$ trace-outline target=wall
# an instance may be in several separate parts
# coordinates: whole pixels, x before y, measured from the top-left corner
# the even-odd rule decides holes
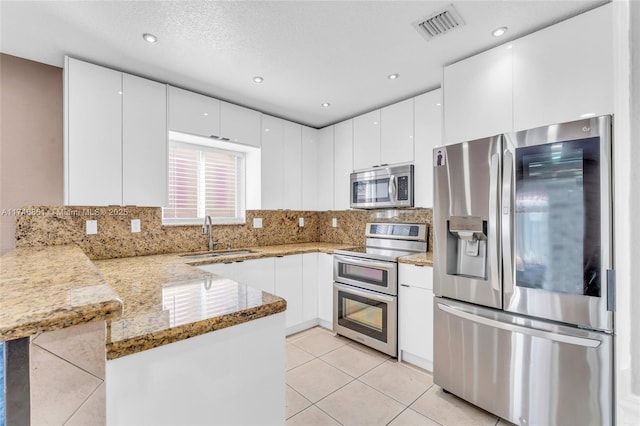
[[[16,243],[18,247],[78,244],[91,259],[102,259],[168,253],[207,251],[208,247],[208,236],[202,234],[200,225],[162,226],[161,208],[121,207],[30,206],[23,209],[22,214],[16,217]],[[221,242],[215,249],[236,248],[310,242],[328,242],[364,245],[365,223],[370,222],[407,222],[431,224],[431,209],[412,209],[408,210],[394,210],[366,211],[362,210],[323,212],[279,210],[251,210],[246,212],[246,223],[238,225],[217,225],[213,227],[214,240]],[[94,235],[85,235],[85,220],[98,220],[98,233]],[[141,219],[141,233],[131,233],[130,220]],[[255,229],[251,226],[254,218],[262,218],[264,227]],[[298,226],[300,216],[304,218],[304,227]],[[337,218],[337,227],[332,227],[332,218]]]
[[[12,210],[26,205],[41,204],[62,205],[63,197],[63,84],[62,69],[0,53],[0,212],[0,254],[14,247],[14,214]]]

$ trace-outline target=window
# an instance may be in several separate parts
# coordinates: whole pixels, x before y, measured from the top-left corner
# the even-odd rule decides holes
[[[185,142],[171,138],[169,142],[168,186],[168,206],[163,209],[163,219],[165,223],[202,223],[205,216],[211,215],[215,223],[233,223],[244,222],[244,179],[245,153],[226,149],[217,148],[198,143]]]

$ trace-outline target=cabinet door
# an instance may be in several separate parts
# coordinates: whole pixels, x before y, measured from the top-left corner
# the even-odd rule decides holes
[[[262,120],[261,172],[262,176],[261,180],[262,190],[262,209],[267,209],[274,210],[283,208],[283,121],[279,118],[263,115]]]
[[[608,4],[517,40],[513,45],[513,72],[514,130],[518,131],[541,126],[575,120],[586,117],[613,113],[614,79],[613,17],[612,12],[613,6]]]
[[[167,202],[167,127],[166,123],[167,111],[167,90],[166,85],[127,74],[123,74],[122,81],[123,100],[122,133],[123,205],[150,206],[165,206]]]
[[[334,126],[330,126],[319,130],[318,135],[318,155],[317,159],[318,169],[318,208],[320,211],[329,210],[334,210]]]
[[[433,208],[433,149],[442,144],[442,109],[441,90],[439,89],[415,97],[415,157],[414,166],[415,188],[414,201],[415,207]]]
[[[303,316],[303,305],[302,260],[302,255],[293,255],[289,256],[279,257],[275,258],[275,294],[283,298],[287,301],[287,308],[285,314],[285,323],[287,328],[300,324]]]
[[[284,121],[283,138],[283,205],[281,208],[293,210],[302,210],[302,126],[288,121]]]
[[[235,142],[253,146],[260,147],[260,141],[261,113],[257,111],[222,101],[220,101],[220,136]]]
[[[239,263],[231,262],[226,263],[216,263],[204,265],[197,266],[197,268],[231,280],[238,281]]]
[[[318,292],[318,259],[319,253],[302,254],[302,263],[303,301],[302,310],[303,314],[302,321],[304,322],[313,320],[318,318],[319,305]]]
[[[511,131],[513,126],[512,103],[512,50],[507,46],[500,46],[444,68],[443,90],[444,100],[445,142],[450,144],[492,136]]]
[[[314,211],[319,210],[319,189],[318,185],[319,165],[318,134],[318,130],[304,126],[302,128],[302,210],[309,211]]]
[[[409,362],[427,370],[433,371],[433,291],[421,288],[408,286],[402,284],[399,288],[399,346],[403,360]]]
[[[320,320],[320,325],[329,329],[333,329],[333,254],[319,253],[318,258],[318,272],[317,276],[318,280],[318,316]]]
[[[262,258],[260,259],[255,259],[238,262],[234,262],[235,268],[235,280],[239,282],[272,294],[276,293],[275,285],[274,258]]]
[[[414,161],[414,99],[412,98],[394,104],[381,109],[381,146],[380,150],[381,154],[381,164],[393,164]]]
[[[214,136],[220,136],[220,101],[216,99],[185,90],[170,86],[169,89],[169,129],[180,132],[193,134],[207,137]]]
[[[353,129],[352,120],[348,120],[335,125],[334,134],[334,210],[346,210],[350,208],[350,175],[353,170]]]
[[[66,125],[66,134],[64,146],[65,176],[65,204],[70,205],[97,206],[122,205],[122,73],[67,57],[65,61]]]
[[[380,165],[381,163],[380,150],[381,130],[380,121],[381,113],[379,109],[366,114],[353,118],[353,170],[365,169]]]

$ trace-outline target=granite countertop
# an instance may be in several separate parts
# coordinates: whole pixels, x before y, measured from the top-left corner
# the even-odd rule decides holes
[[[56,246],[45,248],[18,248],[0,257],[0,341],[11,340],[75,325],[117,317],[122,311],[122,304],[117,294],[78,246]]]
[[[410,264],[422,266],[433,266],[433,252],[427,252],[425,253],[420,253],[412,255],[400,257],[397,262],[401,263]]]

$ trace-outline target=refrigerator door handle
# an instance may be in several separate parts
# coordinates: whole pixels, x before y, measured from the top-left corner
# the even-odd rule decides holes
[[[503,330],[527,335],[553,341],[585,347],[595,348],[601,345],[601,341],[587,338],[555,333],[543,330],[507,323],[480,316],[465,312],[442,303],[437,303],[438,309],[455,316],[475,323]]]
[[[501,290],[500,285],[501,281],[499,263],[499,254],[500,252],[499,241],[497,237],[499,220],[498,209],[499,211],[499,203],[498,196],[500,183],[499,176],[499,153],[494,153],[491,158],[490,167],[489,209],[489,217],[488,244],[490,248],[489,254],[490,268],[490,273],[493,289],[499,293]]]
[[[502,203],[501,225],[502,233],[503,279],[503,285],[506,292],[511,292],[513,288],[513,259],[512,236],[512,213],[513,209],[512,202],[512,188],[513,170],[514,166],[513,161],[513,155],[509,150],[505,150],[503,156]]]

